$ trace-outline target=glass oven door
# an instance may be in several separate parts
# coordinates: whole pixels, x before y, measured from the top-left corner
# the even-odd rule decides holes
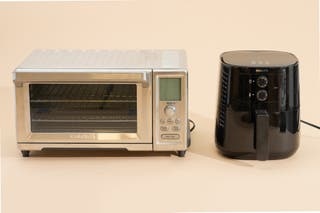
[[[116,77],[123,77],[118,80],[112,78],[112,74],[98,76],[88,75],[87,82],[79,81],[71,76],[66,76],[67,81],[47,81],[56,77],[54,76],[37,77],[37,81],[33,80],[37,74],[34,74],[29,81],[16,84],[17,120],[18,138],[18,142],[47,143],[68,143],[72,144],[81,143],[107,143],[114,144],[118,143],[131,144],[135,144],[140,143],[147,144],[152,144],[152,81],[145,81],[147,75],[138,75],[144,78],[134,78],[130,79],[130,74],[123,75],[116,74]],[[104,76],[107,80],[103,81]],[[89,78],[93,78],[91,82]]]
[[[31,132],[47,133],[72,132],[88,133],[92,132],[97,133],[137,133],[137,85],[133,84],[29,84],[31,130]]]

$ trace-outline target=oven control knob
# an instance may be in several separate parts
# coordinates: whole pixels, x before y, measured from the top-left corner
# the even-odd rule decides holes
[[[175,106],[169,105],[165,107],[164,111],[166,115],[170,117],[174,115],[176,111],[176,110]]]

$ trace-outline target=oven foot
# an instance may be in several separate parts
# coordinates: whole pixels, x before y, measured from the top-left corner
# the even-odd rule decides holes
[[[177,153],[179,157],[184,157],[186,153],[186,150],[182,151],[178,151]]]
[[[22,150],[21,152],[23,157],[29,157],[30,155],[30,151],[26,150]]]

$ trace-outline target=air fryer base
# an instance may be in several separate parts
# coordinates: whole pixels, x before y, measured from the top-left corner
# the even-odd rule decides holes
[[[256,153],[251,153],[237,152],[233,152],[222,150],[217,144],[218,152],[222,155],[233,159],[246,160],[257,160],[257,156]],[[297,148],[289,152],[279,153],[270,153],[268,160],[278,160],[288,158],[292,156],[297,151],[298,147]]]

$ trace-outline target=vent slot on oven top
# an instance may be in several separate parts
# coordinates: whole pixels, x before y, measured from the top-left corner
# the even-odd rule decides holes
[[[31,120],[31,128],[32,132],[103,132],[112,133],[116,132],[121,133],[137,133],[137,89],[135,84],[29,84]]]
[[[222,70],[221,79],[221,87],[220,89],[221,91],[219,107],[219,118],[218,120],[219,126],[224,127],[225,123],[226,110],[228,102],[229,84],[229,77],[230,77],[229,73],[230,73],[229,69],[225,68]]]

